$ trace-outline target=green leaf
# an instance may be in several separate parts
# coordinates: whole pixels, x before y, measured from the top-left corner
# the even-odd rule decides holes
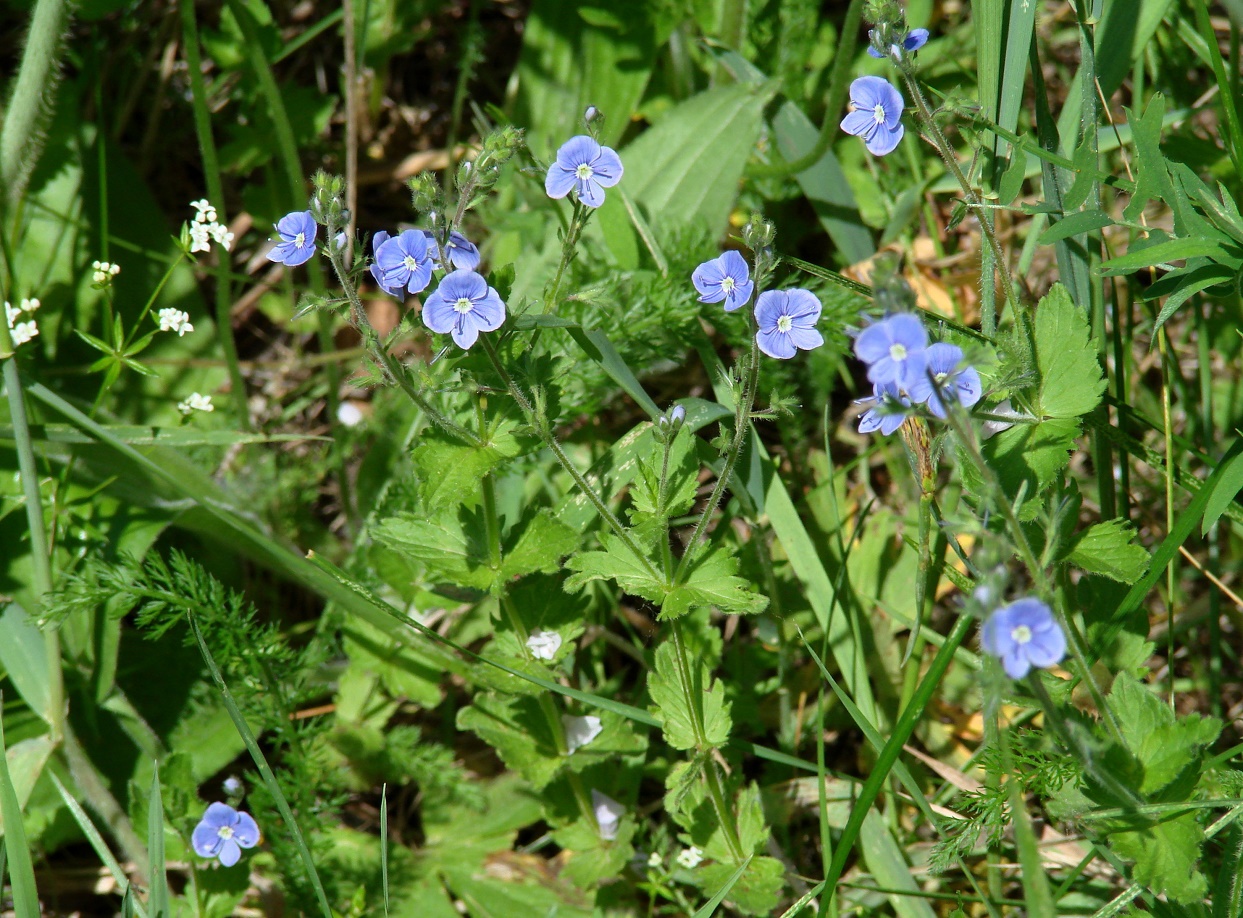
[[[164,833],[165,833],[163,803],[161,794],[158,763],[155,764],[148,801],[148,852],[151,863],[151,876],[148,902],[151,918],[171,918],[169,894],[165,864]]]
[[[579,886],[586,888],[618,876],[635,852],[631,840],[636,830],[635,820],[623,817],[616,836],[612,841],[600,838],[599,828],[594,819],[581,818],[553,832],[553,838],[567,860],[559,874]]]
[[[686,582],[670,590],[665,597],[659,616],[661,620],[674,619],[703,606],[714,607],[727,614],[757,614],[768,607],[768,598],[754,592],[750,581],[737,576],[738,564],[731,548],[719,542],[710,547],[700,558],[694,561]]]
[[[1106,384],[1097,356],[1097,348],[1091,336],[1086,311],[1073,303],[1065,287],[1056,283],[1039,303],[1036,312],[1034,333],[1037,364],[1041,379],[1039,403],[1041,416],[1056,418],[1075,418],[1091,412],[1101,400]]]
[[[1112,831],[1109,836],[1109,846],[1123,856],[1135,862],[1134,880],[1175,901],[1188,904],[1200,900],[1207,891],[1207,879],[1198,869],[1200,850],[1204,840],[1204,833],[1192,812],[1133,831]]]
[[[40,918],[41,912],[31,856],[22,820],[22,807],[10,773],[9,758],[5,744],[2,719],[0,722],[0,820],[5,830],[3,841],[8,860],[8,867],[14,910],[16,918]]]
[[[1202,534],[1207,535],[1208,531],[1213,527],[1229,505],[1243,490],[1243,453],[1238,453],[1229,459],[1218,469],[1205,506],[1202,525]]]
[[[1142,115],[1138,118],[1130,109],[1125,109],[1135,145],[1137,163],[1136,188],[1123,214],[1127,220],[1138,220],[1148,202],[1156,198],[1173,204],[1173,187],[1167,168],[1166,161],[1160,150],[1160,138],[1167,101],[1161,92],[1153,93]]]
[[[536,699],[525,697],[508,697],[489,693],[476,695],[473,704],[458,711],[456,725],[459,730],[470,730],[494,748],[506,766],[520,773],[537,791],[546,787],[567,763],[567,758],[557,752],[555,740]]]
[[[0,666],[22,699],[37,714],[46,721],[51,722],[48,660],[44,650],[44,637],[25,609],[15,603],[9,603],[0,614]]]
[[[1148,288],[1144,295],[1145,300],[1158,299],[1163,296],[1168,296],[1159,313],[1153,327],[1154,332],[1160,329],[1185,301],[1194,295],[1214,287],[1233,283],[1239,276],[1238,266],[1221,264],[1195,259],[1180,269],[1167,274]]]
[[[693,505],[699,485],[698,478],[700,467],[690,431],[682,427],[674,439],[669,451],[664,513],[659,512],[661,470],[664,465],[663,445],[658,442],[652,456],[639,459],[639,470],[631,494],[634,505],[632,520],[636,526],[654,522],[662,523],[670,518],[684,516]]]
[[[1115,221],[1104,211],[1088,210],[1069,214],[1052,224],[1039,236],[1038,244],[1050,244],[1071,237],[1101,229],[1113,225]]]
[[[1018,425],[997,434],[983,443],[982,455],[996,473],[1004,493],[1011,499],[1015,499],[1024,483],[1025,507],[1038,505],[1035,500],[1057,477],[1068,462],[1079,432],[1078,420],[1071,418],[1053,418],[1037,424]],[[976,494],[984,487],[984,482],[968,460],[963,460],[959,465],[966,485]]]
[[[1232,256],[1224,244],[1231,241],[1214,231],[1214,238],[1174,238],[1141,247],[1135,245],[1124,255],[1105,261],[1100,265],[1099,273],[1106,276],[1129,274],[1146,267],[1165,264],[1175,261],[1199,257],[1206,257],[1224,261]]]
[[[422,496],[430,508],[437,508],[477,502],[480,498],[480,479],[503,462],[525,453],[525,448],[514,434],[515,424],[504,420],[483,445],[473,446],[465,444],[434,427],[423,433],[421,443],[411,453],[419,475]]]
[[[693,918],[713,918],[717,909],[729,894],[750,864],[753,858],[749,856],[737,867],[734,872],[709,900],[694,914]]]
[[[1190,784],[1184,793],[1172,799],[1187,799],[1198,775],[1204,750],[1215,740],[1221,729],[1221,722],[1215,718],[1192,714],[1177,718],[1170,708],[1134,678],[1121,672],[1116,678],[1107,702],[1118,718],[1125,742],[1144,768],[1142,783],[1138,789],[1145,796],[1167,789],[1176,779],[1183,778],[1185,782],[1190,771]],[[1168,793],[1162,796],[1168,802],[1173,802]]]
[[[655,569],[645,564],[617,537],[611,534],[603,534],[600,539],[603,551],[585,551],[575,554],[566,561],[566,567],[575,572],[565,581],[566,590],[579,590],[587,583],[598,580],[613,580],[624,591],[658,604],[665,600],[666,584],[655,576]]]
[[[457,512],[447,509],[429,519],[423,519],[411,514],[403,514],[384,520],[373,529],[374,538],[409,558],[424,563],[429,580],[444,581],[454,585],[482,590],[490,590],[496,581],[496,572],[489,565],[484,524],[474,514],[464,508]]]
[[[503,578],[510,579],[536,572],[553,572],[560,569],[559,561],[579,546],[579,534],[554,517],[548,509],[541,509],[529,522],[518,537],[513,547],[505,550],[499,572]]]
[[[1128,521],[1113,519],[1092,526],[1075,540],[1067,559],[1085,571],[1103,575],[1124,583],[1134,583],[1144,573],[1150,559],[1149,553],[1141,546],[1134,544],[1135,530]]]
[[[753,857],[740,878],[735,881],[727,899],[739,912],[749,915],[770,915],[779,901],[784,887],[784,865],[774,857]],[[730,881],[737,868],[733,860],[705,864],[697,870],[696,881],[703,890],[717,890]]]
[[[697,661],[689,663],[690,699],[683,690],[674,644],[667,640],[655,649],[653,669],[649,676],[648,688],[653,704],[653,712],[660,722],[666,742],[675,748],[684,750],[698,748],[700,744],[695,727],[697,716],[690,706],[695,705],[702,717],[704,735],[703,744],[709,747],[720,747],[728,741],[732,725],[723,685],[718,681],[713,681],[708,667]]]

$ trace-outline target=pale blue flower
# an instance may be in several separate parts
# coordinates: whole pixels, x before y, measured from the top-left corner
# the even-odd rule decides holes
[[[868,364],[868,378],[870,382],[878,384],[892,383],[901,387],[906,387],[905,368],[910,357],[927,347],[927,334],[919,318],[909,313],[897,313],[866,327],[856,338],[854,348],[857,357]]]
[[[911,357],[906,366],[906,389],[914,403],[926,403],[930,412],[939,419],[947,415],[946,403],[957,402],[967,409],[976,404],[982,396],[981,380],[975,368],[963,364],[963,351],[956,346],[945,343],[937,343]]]
[[[192,833],[192,845],[197,855],[206,858],[218,858],[223,866],[230,867],[237,863],[241,855],[241,848],[253,848],[260,841],[260,832],[256,822],[248,813],[240,812],[225,804],[215,802],[210,804],[201,820]]]
[[[860,417],[858,428],[860,433],[869,434],[879,429],[883,435],[890,435],[900,428],[911,412],[911,401],[900,393],[898,386],[891,382],[875,384],[873,398],[865,401],[874,401],[873,406]]]
[[[375,262],[381,273],[381,288],[396,295],[403,287],[411,294],[416,294],[424,290],[430,282],[432,274],[432,264],[426,238],[421,231],[409,229],[397,236],[386,240],[376,249]]]
[[[620,159],[613,149],[603,146],[588,135],[576,135],[559,148],[555,162],[549,167],[545,185],[548,196],[554,199],[563,198],[573,190],[582,203],[594,209],[604,203],[604,189],[615,186],[622,177],[624,169]]]
[[[450,233],[449,243],[446,247],[449,259],[449,266],[443,263],[441,249],[432,231],[424,230],[423,232],[428,241],[429,250],[434,266],[447,271],[455,269],[476,270],[481,260],[479,249],[462,234],[456,231]]]
[[[481,276],[471,271],[459,269],[445,276],[434,293],[425,300],[422,312],[423,323],[434,332],[451,334],[455,343],[468,350],[476,341],[481,331],[494,331],[502,325],[505,319],[505,306],[496,290],[490,287]]]
[[[853,81],[850,87],[850,99],[853,110],[845,116],[840,125],[845,132],[863,138],[868,151],[875,155],[886,155],[894,150],[904,134],[901,118],[904,108],[904,100],[898,90],[885,80],[875,76],[864,76]]]
[[[1023,678],[1034,667],[1049,667],[1063,660],[1067,647],[1063,631],[1047,605],[1036,598],[1025,598],[991,612],[984,624],[981,637],[982,647],[990,654],[1000,659],[1007,675],[1014,679]]]
[[[797,349],[809,350],[821,346],[825,340],[815,326],[822,309],[821,302],[809,291],[797,288],[786,291],[769,290],[760,295],[753,310],[759,330],[755,339],[761,351],[767,355],[779,359],[788,359],[795,356]]]
[[[901,49],[896,45],[891,45],[891,53],[895,56],[900,56],[903,50],[907,52],[913,52],[922,47],[929,40],[929,31],[925,29],[913,29],[906,35],[901,44]],[[874,58],[883,59],[884,55],[876,49],[870,42],[866,52]],[[869,30],[869,42],[874,38],[873,31]]]
[[[288,213],[277,222],[276,229],[281,240],[265,254],[268,259],[292,267],[302,265],[312,257],[316,249],[315,243],[318,227],[316,222],[310,211]]]
[[[749,267],[746,261],[737,251],[728,250],[719,257],[700,264],[692,274],[693,285],[700,294],[699,302],[714,303],[724,301],[724,311],[731,312],[748,302],[753,292],[754,282],[749,279]]]
[[[392,296],[400,298],[400,287],[390,287],[386,285],[383,272],[380,267],[377,260],[373,257],[370,272],[381,290]],[[391,238],[388,232],[381,230],[375,233],[372,240],[373,246],[373,256],[377,256],[382,245]]]

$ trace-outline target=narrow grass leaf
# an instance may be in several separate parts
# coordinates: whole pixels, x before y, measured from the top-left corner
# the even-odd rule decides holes
[[[382,787],[380,807],[380,819],[381,878],[385,913],[387,917],[389,913],[389,873],[387,807],[386,795],[387,787],[386,782]]]
[[[150,858],[151,872],[148,902],[152,918],[172,918],[166,872],[164,841],[164,814],[159,775],[159,764],[154,762],[152,782],[148,799],[148,853]]]
[[[711,899],[695,912],[693,918],[711,918],[737,882],[742,876],[751,862],[753,855],[748,855],[724,884]]]
[[[40,918],[41,912],[30,851],[24,829],[21,806],[10,775],[2,719],[0,719],[0,817],[3,821],[5,849],[7,853],[9,874],[15,918]],[[0,709],[4,698],[0,694]]]

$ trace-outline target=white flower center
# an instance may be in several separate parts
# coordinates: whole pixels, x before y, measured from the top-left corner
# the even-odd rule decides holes
[[[722,280],[721,285],[722,290],[727,294],[732,293],[736,285],[733,278],[727,276]]]
[[[575,171],[576,177],[580,180],[586,180],[591,179],[594,173],[590,165],[584,163],[577,166]]]
[[[934,374],[934,380],[939,387],[944,382],[950,374],[943,372]]]
[[[883,104],[878,102],[874,108],[874,119],[877,124],[883,124],[886,116]]]
[[[792,327],[792,318],[786,314],[779,317],[777,324],[777,330],[782,333],[788,333]]]
[[[906,359],[907,355],[907,350],[904,345],[895,343],[890,347],[889,352],[890,358],[896,362],[900,362]]]
[[[297,248],[300,248],[304,246],[306,241],[306,234],[300,231],[295,237],[294,241]]]
[[[403,260],[403,266],[409,271],[413,271],[419,266],[413,256],[407,255]]]
[[[454,302],[453,307],[456,312],[463,315],[472,311],[474,305],[470,299],[466,297],[460,297]]]
[[[1011,638],[1016,644],[1023,645],[1029,643],[1032,639],[1032,631],[1028,626],[1020,625],[1011,630]]]
[[[234,833],[234,829],[229,826],[223,826],[219,828],[217,833],[219,838],[227,840],[233,837]]]

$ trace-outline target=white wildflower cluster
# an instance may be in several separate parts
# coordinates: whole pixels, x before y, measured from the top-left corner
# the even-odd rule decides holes
[[[158,317],[160,331],[175,331],[180,337],[194,330],[194,326],[189,321],[189,314],[171,307],[158,310]]]
[[[681,851],[676,858],[677,864],[686,869],[693,869],[699,865],[703,860],[703,852],[694,845]]]
[[[228,231],[227,227],[218,222],[218,214],[213,205],[204,198],[190,203],[196,212],[194,222],[190,225],[191,253],[210,251],[210,242],[214,241],[226,251],[230,250],[235,235]]]
[[[92,265],[93,271],[92,280],[97,285],[105,285],[110,284],[112,279],[120,273],[120,266],[116,264],[105,261],[94,261]]]
[[[4,302],[6,320],[14,346],[19,346],[28,342],[39,333],[35,320],[29,317],[42,305],[37,298],[27,298],[21,300],[19,306],[14,307],[8,302]]]
[[[535,658],[548,661],[553,660],[562,643],[561,635],[557,632],[537,630],[531,633],[526,643],[527,647]]]
[[[206,396],[195,392],[177,406],[183,415],[188,415],[196,411],[210,412],[214,411],[214,407],[211,401],[211,396]]]

